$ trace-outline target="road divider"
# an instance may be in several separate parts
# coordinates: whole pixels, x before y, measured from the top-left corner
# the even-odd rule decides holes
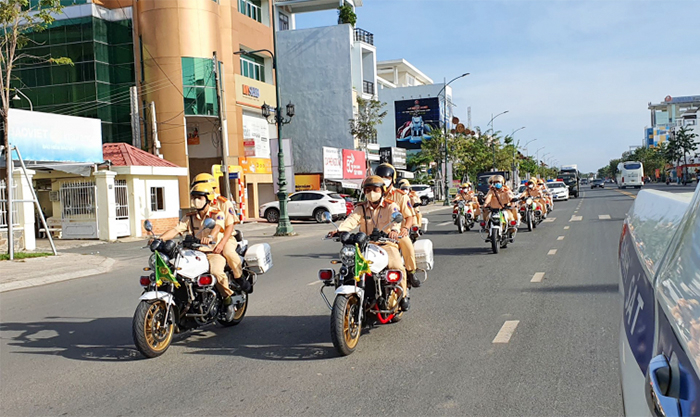
[[[636,195],[629,192],[617,189],[613,190],[616,191],[620,193],[630,197],[634,199],[636,199]]]
[[[519,320],[510,320],[505,322],[492,342],[494,344],[505,344],[509,342],[517,327],[519,323]]]

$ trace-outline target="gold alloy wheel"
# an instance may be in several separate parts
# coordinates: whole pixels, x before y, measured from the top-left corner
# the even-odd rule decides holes
[[[346,344],[349,349],[353,350],[359,341],[360,331],[356,321],[356,311],[359,306],[358,297],[351,296],[348,300],[346,307],[344,321],[344,335]]]
[[[163,320],[166,310],[166,306],[164,302],[157,302],[151,304],[144,318],[144,330],[146,341],[151,349],[152,349],[156,352],[164,351],[170,345],[173,335],[173,325],[162,325]]]
[[[244,293],[240,294],[246,299],[243,303],[236,307],[234,307],[235,311],[234,315],[233,320],[238,320],[242,318],[246,311],[247,304],[248,300],[248,294]]]

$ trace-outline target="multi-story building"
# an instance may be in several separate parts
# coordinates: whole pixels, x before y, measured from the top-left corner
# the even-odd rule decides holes
[[[36,38],[47,42],[38,47],[54,56],[67,56],[73,60],[74,66],[31,65],[18,69],[20,91],[32,100],[36,110],[99,118],[103,120],[103,140],[109,142],[131,142],[130,101],[128,86],[137,85],[143,148],[157,154],[179,166],[188,168],[189,176],[180,179],[180,206],[189,207],[188,188],[191,176],[201,172],[212,172],[212,166],[224,162],[244,181],[230,181],[233,197],[247,196],[246,209],[255,214],[259,204],[274,200],[269,143],[277,131],[261,115],[261,105],[265,103],[274,106],[276,102],[271,56],[266,51],[249,55],[235,54],[239,51],[274,50],[271,22],[272,10],[271,0],[81,0],[68,0],[64,12],[47,31],[35,34]],[[217,98],[214,52],[220,81],[221,109]]]
[[[343,1],[334,0],[278,0],[280,26],[277,33],[278,63],[280,74],[281,99],[283,103],[292,102],[296,107],[296,115],[292,123],[284,126],[283,135],[292,139],[296,174],[315,174],[323,172],[323,146],[345,149],[356,149],[358,145],[349,128],[349,121],[355,117],[357,97],[372,99],[377,95],[376,51],[373,34],[349,24],[345,24],[297,30],[295,26],[295,14],[336,9]],[[362,5],[361,0],[344,0],[354,8]]]
[[[649,103],[648,106],[650,113],[651,122],[650,127],[645,127],[645,133],[644,146],[656,146],[668,140],[672,132],[684,126],[700,136],[700,128],[697,123],[700,118],[700,96],[691,96],[675,97],[667,96],[663,102],[655,104]]]

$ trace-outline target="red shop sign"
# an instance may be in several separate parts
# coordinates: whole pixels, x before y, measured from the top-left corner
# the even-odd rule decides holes
[[[364,179],[366,168],[365,153],[361,151],[342,149],[343,161],[343,179]]]

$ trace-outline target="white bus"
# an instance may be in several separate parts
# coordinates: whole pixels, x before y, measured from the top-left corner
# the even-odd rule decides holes
[[[626,161],[619,163],[616,177],[618,189],[619,188],[623,189],[629,187],[641,188],[644,184],[644,172],[642,163],[637,161]]]

